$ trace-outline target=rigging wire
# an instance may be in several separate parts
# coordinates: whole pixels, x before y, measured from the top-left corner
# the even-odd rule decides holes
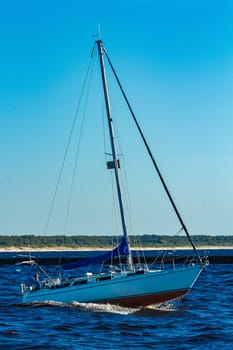
[[[130,104],[116,72],[107,53],[105,49],[103,48],[104,52],[106,56],[115,78],[118,84],[124,98],[131,114],[134,121],[136,125],[140,135],[141,136],[148,153],[154,166],[157,173],[165,191],[172,206],[181,225],[182,226],[193,249],[199,262],[202,263],[202,260],[194,244],[186,226],[179,212],[175,203],[165,182],[160,171],[152,153],[145,137],[139,124],[132,108]]]
[[[67,226],[70,210],[72,197],[73,195],[73,191],[76,175],[77,177],[77,167],[78,163],[80,146],[81,142],[82,134],[84,126],[84,123],[86,115],[87,105],[89,96],[90,88],[91,83],[93,75],[94,60],[93,58],[92,63],[90,70],[89,79],[87,86],[86,99],[85,97],[84,110],[82,116],[82,118],[80,130],[80,134],[78,140],[75,158],[74,166],[71,183],[68,200],[65,218],[64,227],[64,233],[66,233]],[[92,57],[94,57],[93,54]]]
[[[56,184],[55,188],[50,207],[47,219],[45,225],[44,233],[46,234],[47,232],[50,221],[54,206],[58,190],[62,175],[65,163],[70,145],[77,120],[78,119],[79,111],[82,99],[84,93],[88,78],[90,69],[91,68],[92,60],[94,52],[95,47],[92,48],[92,49],[90,58],[85,76],[79,99],[76,109],[70,132],[65,150],[63,158],[60,169],[58,175]]]

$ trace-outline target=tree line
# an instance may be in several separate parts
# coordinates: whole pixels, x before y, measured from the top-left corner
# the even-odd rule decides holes
[[[6,248],[17,247],[15,248],[28,247],[38,248],[55,247],[80,248],[107,248],[118,245],[121,237],[115,236],[104,236],[82,235],[65,236],[51,235],[2,235],[0,238],[0,248]],[[184,247],[190,245],[186,237],[187,236],[173,236],[149,234],[138,236],[130,236],[130,240],[132,247],[152,247],[156,248],[163,247]],[[191,237],[197,246],[233,246],[233,236],[221,235],[211,236],[213,235],[195,235]]]

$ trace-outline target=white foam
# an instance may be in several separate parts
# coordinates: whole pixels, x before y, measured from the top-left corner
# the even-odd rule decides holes
[[[39,307],[48,306],[68,307],[80,309],[85,311],[98,312],[110,313],[122,315],[138,314],[145,313],[150,312],[148,313],[155,312],[172,312],[177,311],[176,307],[175,307],[174,303],[170,302],[153,305],[145,307],[137,308],[121,307],[123,306],[109,304],[89,303],[83,303],[75,301],[71,303],[66,303],[51,301],[47,301],[43,302],[35,302],[30,305]]]
[[[96,312],[100,312],[113,313],[117,314],[126,315],[134,313],[138,311],[139,309],[123,307],[117,305],[107,304],[88,303],[84,303],[74,302],[70,305],[86,310]]]
[[[175,307],[174,303],[170,302],[165,302],[167,303],[163,303],[149,306],[146,308],[152,310],[157,311],[172,312],[177,311],[176,307]]]

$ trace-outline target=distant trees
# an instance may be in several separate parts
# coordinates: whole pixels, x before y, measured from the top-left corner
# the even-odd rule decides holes
[[[0,237],[0,248],[5,248],[14,247],[18,248],[23,247],[41,248],[52,247],[83,248],[88,248],[92,247],[97,248],[107,248],[118,245],[121,237],[83,235],[75,236],[49,236],[27,235],[5,235]],[[132,247],[139,247],[137,246],[146,247],[180,247],[189,246],[190,244],[185,236],[172,236],[162,235],[146,234],[139,236],[130,236],[130,239]],[[192,236],[194,243],[198,246],[233,246],[233,236],[225,236],[196,235]]]

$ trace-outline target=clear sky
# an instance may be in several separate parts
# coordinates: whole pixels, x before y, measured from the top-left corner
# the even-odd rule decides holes
[[[126,89],[127,93],[176,202],[191,233],[196,234],[233,234],[233,49],[233,2],[225,0],[101,0],[97,1],[55,0],[10,0],[1,2],[0,21],[0,167],[0,234],[43,234],[51,200],[64,150],[93,43],[92,35],[97,33],[97,26],[100,22],[104,43]],[[151,181],[134,172],[134,180],[138,179],[141,204],[135,207],[136,218],[131,233],[176,233],[179,227],[159,189],[150,200],[143,202],[144,196],[151,191]],[[79,192],[79,204],[74,199],[75,213],[68,228],[68,233],[107,234],[111,231],[104,199],[99,199],[97,206],[91,205],[95,198],[101,197],[100,187],[91,187],[92,195],[83,195],[84,191]],[[53,219],[48,233],[63,233],[63,227],[59,220]],[[86,171],[98,174],[91,160],[87,165]],[[89,204],[88,212],[79,216],[78,210]],[[95,149],[93,136],[88,143]],[[142,153],[135,147],[137,155]],[[139,163],[140,171],[144,163]],[[96,157],[93,150],[92,159]],[[131,202],[135,198],[132,193]]]

